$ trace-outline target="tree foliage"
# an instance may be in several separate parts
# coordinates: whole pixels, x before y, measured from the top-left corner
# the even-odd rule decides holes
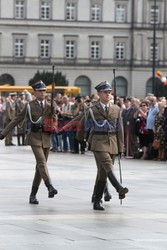
[[[43,71],[42,73],[38,71],[37,72],[31,80],[30,78],[29,85],[31,86],[35,83],[41,80],[47,85],[51,85],[53,82],[53,73],[51,72],[47,72]],[[62,73],[58,71],[57,71],[55,75],[54,74],[54,79],[56,86],[68,86],[68,82],[66,78],[66,76],[62,75]]]

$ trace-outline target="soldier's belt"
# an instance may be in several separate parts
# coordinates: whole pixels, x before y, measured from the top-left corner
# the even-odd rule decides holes
[[[96,135],[106,135],[111,136],[116,134],[116,132],[108,131],[94,131],[93,134]]]
[[[36,124],[38,125],[33,124],[31,127],[31,131],[36,133],[37,132],[41,132],[51,134],[51,132],[50,131],[46,131],[44,126],[42,125]]]

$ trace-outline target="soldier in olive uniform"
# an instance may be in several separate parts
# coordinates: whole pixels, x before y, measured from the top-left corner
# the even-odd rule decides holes
[[[111,98],[111,92],[112,90],[109,83],[105,81],[96,86],[95,88],[97,91],[99,97],[99,101],[86,112],[84,117],[81,120],[81,127],[77,133],[77,139],[83,141],[85,132],[87,131],[89,132],[88,141],[91,146],[91,151],[93,152],[96,162],[98,171],[97,175],[97,179],[93,209],[98,210],[104,210],[101,201],[104,190],[106,183],[107,177],[118,193],[120,199],[125,198],[125,195],[128,191],[128,189],[123,187],[119,182],[115,176],[113,172],[113,168],[115,156],[123,152],[123,128],[121,115],[120,108],[116,105],[114,105],[110,102]]]
[[[36,99],[25,105],[23,109],[8,126],[4,129],[0,135],[0,139],[2,139],[16,126],[22,121],[28,117],[31,123],[31,128],[26,137],[25,144],[30,145],[34,154],[36,161],[36,169],[29,201],[30,204],[37,204],[39,203],[36,197],[37,192],[42,178],[48,190],[48,194],[49,198],[53,198],[57,194],[57,190],[52,186],[51,181],[49,174],[47,165],[47,161],[49,153],[49,150],[51,146],[51,138],[50,131],[46,130],[45,126],[45,122],[50,120],[54,117],[51,111],[51,106],[45,101],[46,89],[46,85],[41,81],[36,83],[32,86],[34,90],[34,94],[36,97]]]
[[[11,93],[10,92],[10,97],[8,102],[6,104],[6,112],[5,127],[15,118],[16,108],[17,93],[15,92]],[[8,146],[15,146],[15,145],[12,141],[12,129],[8,134],[5,139],[5,145]]]

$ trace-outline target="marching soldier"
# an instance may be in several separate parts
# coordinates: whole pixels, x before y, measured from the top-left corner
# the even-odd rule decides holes
[[[5,126],[6,126],[14,119],[15,115],[16,107],[17,93],[15,92],[11,93],[10,92],[10,97],[7,103],[6,104],[6,112],[5,116],[6,116],[5,122]],[[15,145],[12,141],[12,129],[8,134],[5,139],[5,146],[15,146]]]
[[[81,127],[77,133],[77,139],[82,141],[84,139],[84,135],[87,130],[89,132],[88,141],[91,146],[91,150],[93,153],[96,161],[98,173],[97,174],[97,181],[95,191],[95,197],[93,207],[94,210],[104,210],[101,201],[104,190],[106,183],[107,177],[118,193],[120,199],[124,199],[125,195],[128,191],[128,188],[122,186],[114,175],[113,170],[114,161],[117,154],[121,154],[123,151],[123,128],[121,116],[120,109],[117,105],[114,105],[110,102],[111,98],[111,92],[112,90],[108,82],[104,81],[95,87],[96,90],[99,97],[99,101],[86,112],[84,117],[81,120]]]
[[[42,178],[48,190],[48,197],[53,198],[58,192],[52,185],[48,170],[47,163],[48,156],[49,154],[49,150],[51,146],[51,137],[50,132],[45,126],[45,122],[52,120],[53,116],[51,110],[51,106],[45,101],[46,89],[46,85],[41,81],[36,83],[32,86],[34,90],[34,94],[36,99],[25,105],[23,109],[8,126],[4,129],[0,135],[0,140],[7,136],[9,132],[23,120],[28,117],[31,123],[31,128],[26,137],[25,144],[30,145],[36,160],[36,166],[35,175],[33,181],[31,193],[29,199],[29,204],[37,204],[39,203],[36,197],[37,192]]]

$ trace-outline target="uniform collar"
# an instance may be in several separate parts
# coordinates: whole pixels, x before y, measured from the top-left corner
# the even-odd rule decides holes
[[[41,101],[37,100],[37,101],[39,104],[40,105],[42,101],[44,107],[45,105],[45,100]]]
[[[101,102],[100,103],[104,111],[105,109],[106,106],[109,107],[109,103],[106,105]]]

